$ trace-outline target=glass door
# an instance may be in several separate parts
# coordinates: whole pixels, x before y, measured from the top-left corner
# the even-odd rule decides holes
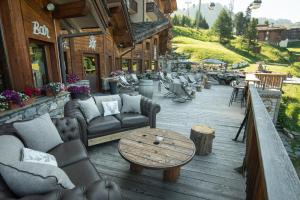
[[[46,51],[45,53],[46,45],[37,43],[38,42],[30,42],[29,49],[31,59],[31,63],[33,76],[34,86],[37,87],[41,87],[46,84],[49,83],[47,68]]]
[[[84,73],[85,79],[89,80],[90,84],[91,92],[99,92],[100,88],[99,68],[98,63],[98,55],[94,54],[84,54],[83,57],[83,63]]]

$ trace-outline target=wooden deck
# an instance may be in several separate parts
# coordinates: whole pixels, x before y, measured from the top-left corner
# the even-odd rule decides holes
[[[232,107],[228,107],[228,102],[233,88],[226,86],[214,86],[209,90],[204,90],[197,95],[195,100],[185,103],[174,103],[170,99],[162,97],[162,94],[156,91],[153,99],[160,104],[162,109],[158,116],[157,123],[157,127],[176,131],[184,135],[189,136],[190,130],[193,124],[204,123],[216,129],[216,137],[213,144],[213,153],[207,156],[195,156],[191,162],[182,167],[181,176],[176,183],[166,183],[162,181],[162,171],[144,170],[142,175],[134,175],[129,172],[129,163],[120,156],[117,149],[117,142],[112,142],[96,146],[89,149],[89,153],[92,161],[95,165],[100,175],[111,179],[119,184],[122,190],[125,199],[138,200],[160,200],[158,199],[173,200],[216,199],[245,199],[245,179],[241,175],[234,171],[234,168],[241,166],[244,154],[245,145],[242,143],[233,142],[232,139],[235,135],[242,120],[244,115],[244,110],[235,102]]]

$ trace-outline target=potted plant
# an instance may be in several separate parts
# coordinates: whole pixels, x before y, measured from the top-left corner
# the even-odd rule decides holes
[[[1,112],[5,111],[9,109],[9,106],[7,102],[6,103],[6,98],[4,96],[0,95],[0,112]]]
[[[26,94],[19,92],[18,92],[14,90],[6,90],[2,92],[1,95],[2,96],[4,97],[6,102],[7,102],[10,109],[13,109],[21,107],[27,104],[24,103],[30,98]]]
[[[118,79],[117,77],[124,74],[124,72],[120,70],[116,70],[118,71],[111,72],[110,76],[111,78],[109,79],[109,83],[111,94],[116,94],[118,93],[117,88],[118,83]]]
[[[62,91],[64,91],[64,84],[60,82],[52,82],[48,84],[48,86],[47,84],[45,88],[46,94],[46,96],[55,96],[61,92]]]
[[[90,87],[86,86],[69,86],[67,90],[67,91],[71,93],[70,94],[72,99],[83,99],[89,97],[90,91]]]
[[[29,104],[31,104],[35,101],[36,97],[41,95],[41,90],[38,88],[32,88],[28,87],[24,89],[24,94],[25,94],[30,97],[26,102],[27,106]]]

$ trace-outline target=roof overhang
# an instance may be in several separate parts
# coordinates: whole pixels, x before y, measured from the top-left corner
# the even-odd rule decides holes
[[[165,18],[164,20],[153,22],[148,22],[134,23],[132,24],[134,33],[135,43],[139,43],[146,39],[151,37],[161,32],[166,29],[170,28],[171,26],[171,25],[168,19]]]
[[[100,28],[104,33],[109,25],[109,18],[106,7],[101,0],[51,0],[55,5],[55,9],[53,12],[53,17],[60,20],[62,29],[67,30],[73,32],[81,32],[82,29]]]
[[[132,30],[129,16],[127,7],[123,0],[107,0],[107,6],[109,10],[111,22],[112,29],[112,33],[114,40],[117,45],[118,48],[126,48],[134,46],[134,42]]]

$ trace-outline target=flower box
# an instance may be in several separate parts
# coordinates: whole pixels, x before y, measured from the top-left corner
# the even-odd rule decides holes
[[[13,102],[8,102],[8,106],[10,110],[16,109],[22,107],[20,105]]]
[[[36,99],[37,98],[34,97],[30,98],[27,100],[21,103],[25,106],[28,105],[29,105],[34,103]]]
[[[45,93],[47,97],[51,97],[55,96],[55,95],[52,90],[46,90]]]

